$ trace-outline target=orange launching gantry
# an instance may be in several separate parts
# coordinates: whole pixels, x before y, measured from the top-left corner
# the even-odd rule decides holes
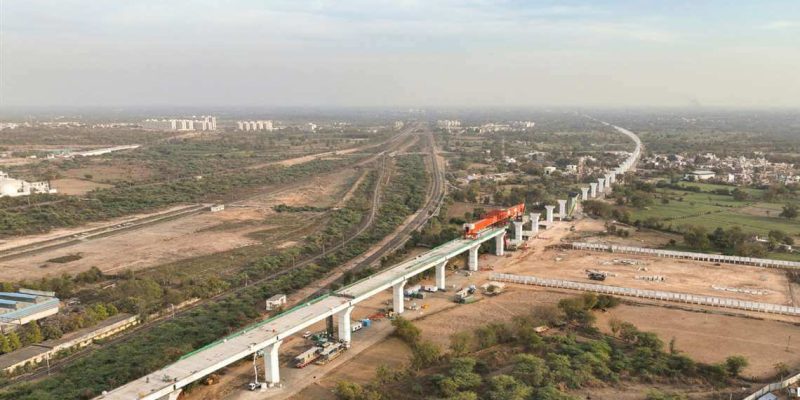
[[[489,212],[480,220],[470,223],[464,223],[464,232],[465,238],[472,239],[476,239],[480,231],[492,226],[502,223],[504,223],[512,219],[521,218],[524,212],[525,206],[524,204],[519,204],[506,209],[493,210]]]

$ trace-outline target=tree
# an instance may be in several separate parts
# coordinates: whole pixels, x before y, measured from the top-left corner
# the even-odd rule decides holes
[[[745,367],[746,368],[749,364],[748,360],[745,357],[738,355],[726,358],[725,363],[725,367],[730,376],[737,377]]]
[[[517,354],[513,360],[514,364],[511,375],[520,381],[534,387],[538,387],[543,385],[548,372],[547,364],[540,358],[531,354]]]
[[[0,354],[4,354],[13,351],[8,339],[4,334],[0,334]]]
[[[22,347],[22,343],[17,333],[12,331],[7,334],[7,338],[10,346],[12,350],[16,350]]]
[[[27,324],[26,325],[25,333],[24,338],[25,343],[30,344],[40,343],[43,339],[43,335],[39,326],[37,322],[34,321]]]
[[[781,380],[785,377],[789,375],[790,371],[790,369],[787,364],[786,364],[782,362],[778,362],[772,367],[775,369],[776,373]]]
[[[533,391],[531,387],[519,382],[512,376],[501,374],[490,379],[490,389],[488,393],[488,398],[491,400],[525,400],[531,395]]]
[[[707,231],[704,227],[700,226],[691,226],[684,234],[684,242],[690,247],[697,250],[707,250],[710,246],[710,242],[708,236]]]
[[[412,345],[416,344],[419,339],[421,333],[419,328],[415,326],[412,322],[402,317],[398,317],[392,321],[392,325],[396,328],[394,334],[407,343],[407,344]]]
[[[454,355],[459,356],[464,354],[468,352],[472,341],[472,335],[468,332],[458,332],[450,335],[450,342],[449,347],[451,351]]]
[[[749,195],[746,191],[742,190],[739,188],[735,188],[731,193],[731,194],[736,201],[744,201],[748,200],[750,196]]]
[[[800,206],[799,208],[797,204],[791,204],[791,203],[783,206],[782,212],[778,215],[781,217],[788,219],[793,219],[797,218],[799,213],[800,213]]]
[[[439,361],[441,357],[441,351],[438,345],[429,341],[420,341],[412,348],[413,353],[411,362],[413,367],[420,369],[430,366]]]

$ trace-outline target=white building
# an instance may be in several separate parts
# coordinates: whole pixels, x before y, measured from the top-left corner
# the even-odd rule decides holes
[[[271,131],[274,129],[272,120],[257,120],[255,121],[237,121],[237,129],[241,131]]]
[[[701,170],[695,170],[685,175],[684,178],[689,181],[703,181],[711,179],[717,175],[713,171]]]
[[[318,126],[316,124],[309,122],[300,126],[300,130],[304,132],[308,132],[312,133],[317,131]]]
[[[44,181],[36,182],[29,182],[18,179],[10,178],[7,173],[0,171],[0,197],[10,197],[27,196],[33,193],[52,194],[56,193],[56,189],[51,189],[49,182]]]
[[[543,169],[545,175],[550,175],[554,172],[557,171],[557,168],[553,166],[548,166]]]
[[[438,120],[436,124],[437,128],[449,130],[454,129],[460,128],[461,126],[461,122],[457,120]]]
[[[142,121],[141,125],[143,129],[150,130],[175,131],[207,131],[216,130],[217,126],[216,117],[210,116],[201,116],[200,119],[149,119]]]

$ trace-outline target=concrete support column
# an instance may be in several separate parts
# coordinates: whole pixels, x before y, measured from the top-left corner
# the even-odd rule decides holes
[[[611,184],[615,183],[616,179],[616,174],[617,173],[613,172],[609,174],[608,179],[609,184]]]
[[[556,206],[548,205],[546,207],[545,205],[546,213],[546,221],[548,224],[553,222],[553,211],[555,207]]]
[[[445,277],[445,270],[447,262],[445,261],[435,266],[435,276],[436,285],[439,290],[446,290]]]
[[[355,306],[351,306],[337,314],[338,322],[338,336],[339,340],[344,341],[347,347],[351,340],[352,327],[351,326],[351,314]]]
[[[566,217],[566,206],[567,200],[563,200],[559,199],[558,201],[557,199],[559,210],[559,220],[563,221]]]
[[[590,188],[588,187],[583,187],[580,189],[582,193],[581,198],[582,201],[585,201],[589,199],[589,192]]]
[[[398,283],[393,286],[393,309],[396,314],[403,313],[404,309],[404,288],[407,282],[405,280],[399,283]]]
[[[611,191],[612,180],[613,174],[607,174],[605,180],[605,188],[607,193]]]
[[[602,195],[605,191],[605,185],[604,187],[605,182],[605,178],[598,178],[598,185],[597,190],[598,196]]]
[[[597,183],[595,182],[591,183],[590,184],[590,190],[591,198],[596,198],[597,196]]]
[[[539,228],[539,224],[540,214],[538,213],[532,213],[530,214],[531,222],[531,230],[534,235],[538,233]]]
[[[514,231],[514,240],[518,241],[522,241],[522,234],[524,221],[513,221]]]
[[[495,237],[495,247],[496,253],[495,251],[496,256],[503,256],[504,254],[504,244],[505,234],[502,234]],[[520,231],[521,229],[521,222],[520,224]],[[516,221],[515,223],[515,228],[516,226]]]
[[[265,379],[268,387],[273,387],[280,383],[279,360],[278,356],[279,352],[279,348],[283,341],[278,341],[264,349]]]
[[[480,245],[479,244],[469,248],[468,269],[470,271],[478,271],[478,250]]]

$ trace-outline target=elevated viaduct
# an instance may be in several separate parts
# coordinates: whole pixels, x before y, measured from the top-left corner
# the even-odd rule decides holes
[[[103,394],[94,399],[113,400],[175,400],[185,387],[220,369],[252,355],[263,354],[265,373],[264,380],[270,387],[280,383],[278,355],[283,340],[304,330],[315,323],[331,318],[337,320],[339,340],[347,344],[351,339],[350,315],[356,305],[383,291],[392,288],[393,310],[400,315],[404,310],[403,290],[408,279],[435,267],[436,286],[443,290],[445,286],[445,269],[448,261],[468,252],[468,270],[477,271],[479,266],[478,252],[480,245],[494,238],[496,255],[503,255],[507,226],[494,226],[481,231],[476,237],[453,240],[406,261],[354,283],[331,294],[320,297],[253,325],[185,355],[172,364]],[[622,128],[603,122],[629,137],[636,143],[635,149],[618,167],[611,170],[591,186],[592,198],[608,191],[618,175],[622,175],[634,167],[641,153],[641,143],[636,135]],[[520,220],[513,221],[514,241],[523,241],[523,236],[535,237],[542,225],[545,229],[556,223],[554,217],[555,205],[547,205],[546,210],[546,221],[539,222],[540,213],[531,213]],[[564,220],[565,206],[559,208],[559,219]],[[529,225],[530,231],[523,231],[523,224]],[[589,193],[590,187],[582,188],[583,193]],[[588,200],[585,194],[582,200]]]

